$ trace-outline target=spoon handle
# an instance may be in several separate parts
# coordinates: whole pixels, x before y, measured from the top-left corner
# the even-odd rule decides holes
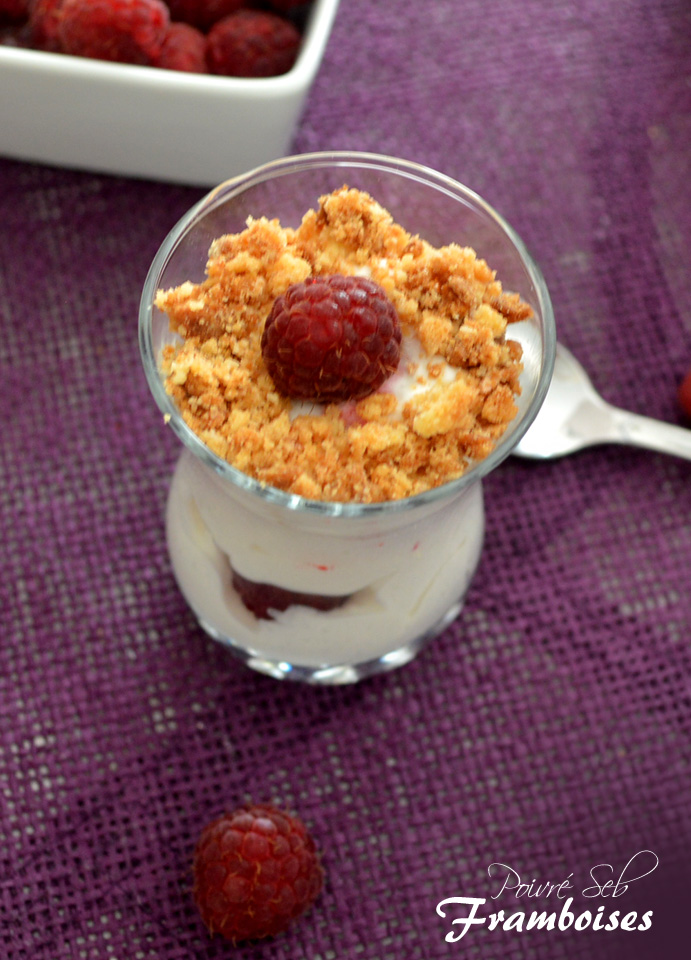
[[[631,445],[691,460],[691,430],[610,406],[612,432],[611,441]]]

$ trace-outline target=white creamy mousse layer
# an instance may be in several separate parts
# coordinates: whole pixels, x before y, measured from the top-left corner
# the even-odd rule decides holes
[[[398,368],[383,384],[379,391],[393,394],[398,401],[396,413],[399,417],[403,405],[417,395],[429,391],[440,383],[452,383],[459,372],[440,356],[427,356],[418,338],[412,335],[404,337],[401,346],[401,357]],[[430,374],[433,368],[436,375]]]
[[[332,517],[287,509],[238,488],[185,451],[177,464],[168,503],[167,536],[174,572],[183,595],[201,622],[217,636],[241,647],[256,657],[311,667],[360,664],[383,656],[434,630],[457,612],[480,558],[484,531],[484,517],[481,484],[472,484],[462,495],[422,506],[378,512],[360,517]],[[246,609],[231,583],[231,568],[247,579],[303,593],[350,597],[343,605],[326,612],[295,604],[271,620],[258,619]]]

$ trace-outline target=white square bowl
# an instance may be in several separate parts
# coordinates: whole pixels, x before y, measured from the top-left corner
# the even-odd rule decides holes
[[[305,28],[299,56],[289,72],[276,77],[250,79],[197,74],[99,61],[59,54],[0,46],[0,156],[119,175],[171,181],[192,185],[211,186],[286,153],[308,91],[320,65],[340,0],[314,0]]]

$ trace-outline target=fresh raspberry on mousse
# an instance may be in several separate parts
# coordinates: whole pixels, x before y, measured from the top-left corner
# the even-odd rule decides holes
[[[395,308],[382,288],[368,277],[332,275],[308,278],[305,282],[291,285],[274,303],[262,333],[261,350],[267,368],[279,392],[290,398],[323,403],[334,403],[361,399],[375,392],[397,368],[400,360],[401,328]]]

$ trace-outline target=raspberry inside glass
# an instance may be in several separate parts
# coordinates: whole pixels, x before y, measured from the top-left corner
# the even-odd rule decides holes
[[[289,590],[267,583],[253,581],[243,577],[233,570],[232,575],[232,585],[247,609],[260,619],[274,619],[271,611],[282,612],[294,605],[306,606],[325,612],[343,605],[349,599],[348,595],[332,596],[304,593]]]
[[[327,403],[361,399],[375,392],[397,368],[400,360],[401,328],[395,308],[382,287],[366,277],[332,275],[321,277],[312,277],[301,283],[292,285],[274,303],[264,328],[261,345],[264,361],[279,392],[294,399]]]

